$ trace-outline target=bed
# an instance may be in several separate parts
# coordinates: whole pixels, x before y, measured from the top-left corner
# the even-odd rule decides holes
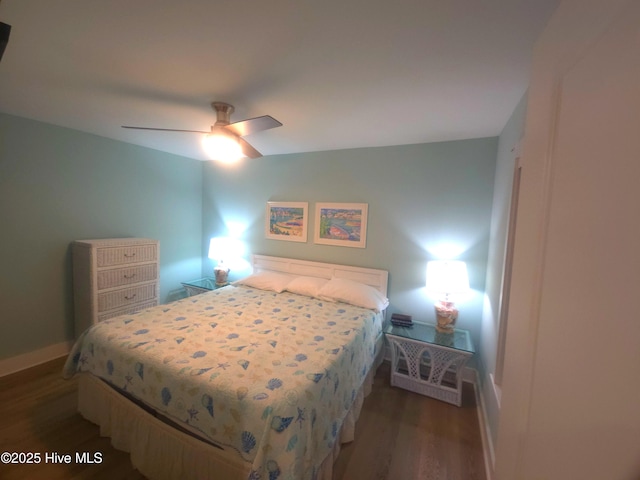
[[[354,426],[376,369],[382,359],[383,344],[382,327],[387,300],[387,271],[257,255],[252,258],[253,274],[244,281],[200,295],[98,323],[83,333],[74,346],[63,371],[65,377],[79,376],[78,412],[101,428],[101,434],[110,437],[115,448],[130,452],[133,465],[149,479],[318,479],[331,480],[333,463],[343,443],[353,440]]]

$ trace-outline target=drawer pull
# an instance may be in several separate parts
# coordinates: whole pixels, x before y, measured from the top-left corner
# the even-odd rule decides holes
[[[127,300],[130,300],[135,298],[136,296],[136,294],[131,294],[133,295],[125,295],[125,297],[123,297]]]
[[[131,279],[135,277],[136,276],[135,272],[134,274],[130,274],[130,275],[125,274],[124,277],[126,279]]]
[[[127,259],[128,258],[134,257],[136,254],[135,252],[130,254],[124,253],[124,255]]]

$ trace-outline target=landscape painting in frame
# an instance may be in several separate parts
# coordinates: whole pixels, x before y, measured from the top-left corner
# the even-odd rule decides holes
[[[307,242],[308,208],[308,202],[268,202],[266,213],[266,237],[272,239],[302,242]]]
[[[365,248],[366,244],[367,212],[368,208],[368,204],[360,203],[316,203],[314,243],[321,244]]]

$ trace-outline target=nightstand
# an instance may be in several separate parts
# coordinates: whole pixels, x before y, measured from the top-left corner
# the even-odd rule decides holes
[[[227,285],[229,284],[221,285],[216,285],[215,278],[213,277],[206,277],[194,280],[185,282],[181,282],[187,293],[188,297],[204,293]]]
[[[385,330],[385,334],[390,343],[392,356],[391,385],[396,386],[459,406],[462,401],[462,371],[468,360],[472,357],[474,350],[469,331],[456,329],[451,333],[439,333],[434,325],[414,323],[412,327],[401,327],[390,324]]]

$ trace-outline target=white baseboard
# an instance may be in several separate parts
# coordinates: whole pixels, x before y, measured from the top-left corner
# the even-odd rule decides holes
[[[69,341],[56,344],[34,351],[8,358],[0,361],[0,377],[33,367],[68,354],[73,346],[74,341]]]
[[[477,371],[473,368],[469,367],[465,367],[462,371],[462,378],[463,382],[472,383],[474,386],[474,390],[477,383]]]
[[[474,390],[476,399],[477,411],[482,442],[484,459],[486,476],[487,480],[493,480],[493,476],[495,461],[495,452],[492,437],[488,425],[488,419],[484,399],[479,390],[479,384],[474,382]]]

